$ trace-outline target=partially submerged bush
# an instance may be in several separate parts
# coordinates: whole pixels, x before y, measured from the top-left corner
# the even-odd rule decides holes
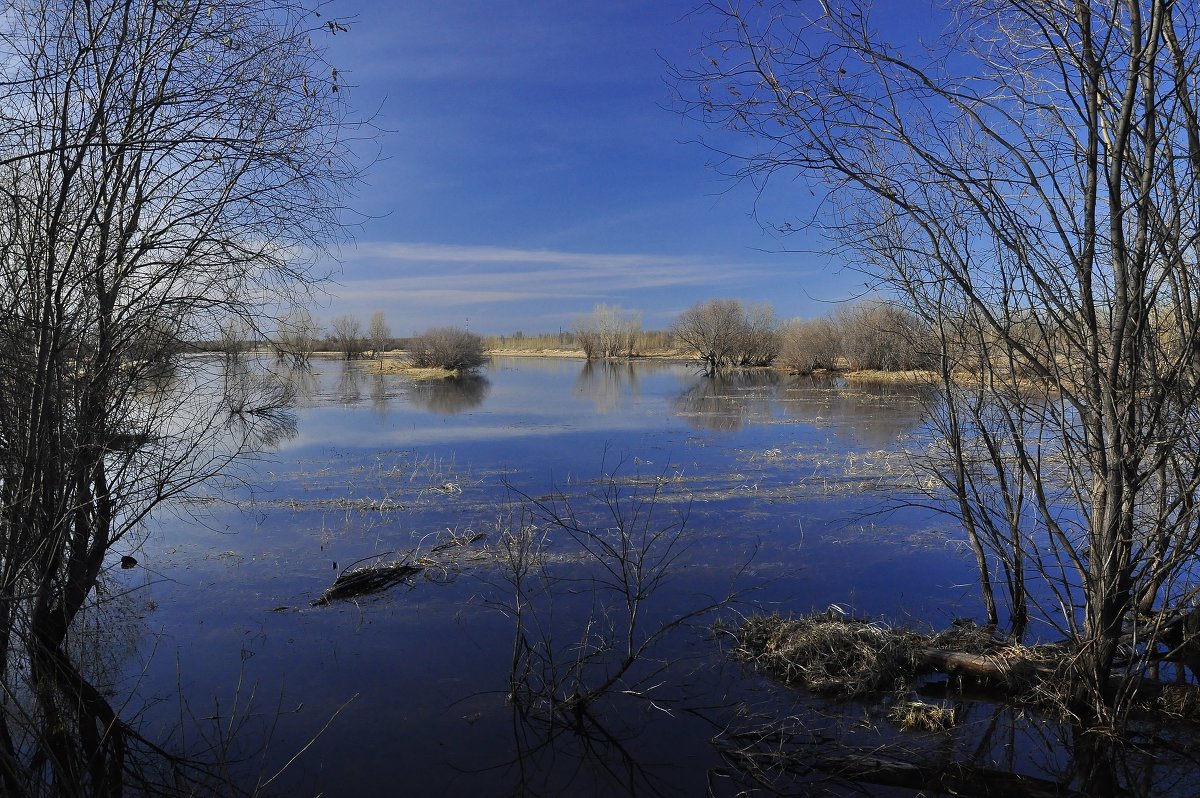
[[[706,375],[713,376],[719,370],[726,367],[771,365],[778,353],[780,340],[774,312],[770,306],[746,304],[734,299],[716,299],[690,307],[677,317],[672,326],[672,334],[678,345],[692,351],[704,362]]]
[[[837,365],[841,350],[841,337],[837,325],[829,318],[823,317],[810,320],[796,320],[789,323],[783,330],[778,362],[790,370],[800,374],[808,374],[818,369],[833,369]]]
[[[618,357],[632,357],[641,331],[640,314],[623,311],[619,306],[610,306],[606,304],[597,304],[590,315],[576,320],[574,327],[576,341],[583,350],[587,359]]]
[[[937,362],[934,356],[937,346],[927,326],[913,312],[884,301],[865,301],[843,308],[837,315],[837,323],[841,330],[842,353],[853,370],[905,371],[930,368]]]
[[[408,354],[412,365],[421,368],[437,368],[466,371],[480,367],[487,362],[488,358],[481,336],[464,329],[452,327],[442,327],[431,329],[411,339],[408,344]]]

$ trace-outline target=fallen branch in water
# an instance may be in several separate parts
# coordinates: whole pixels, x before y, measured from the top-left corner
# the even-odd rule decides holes
[[[334,583],[317,598],[310,602],[311,606],[324,606],[335,600],[351,599],[380,592],[423,572],[426,580],[437,583],[450,582],[457,574],[457,567],[462,555],[470,546],[485,539],[486,534],[469,532],[459,534],[452,530],[446,530],[449,539],[432,547],[427,556],[415,557],[415,552],[409,552],[403,559],[360,566],[367,558],[355,562],[339,573]]]
[[[382,591],[419,573],[423,569],[406,561],[396,561],[348,568],[339,573],[333,585],[328,588],[317,598],[311,602],[311,606],[324,606],[335,600],[349,599]]]

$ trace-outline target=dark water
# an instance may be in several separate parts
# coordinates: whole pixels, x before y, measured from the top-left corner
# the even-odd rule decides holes
[[[757,372],[707,381],[683,364],[583,364],[573,360],[497,359],[483,376],[460,382],[421,383],[366,374],[359,365],[322,360],[299,384],[297,434],[240,473],[244,484],[176,505],[153,523],[134,568],[108,589],[137,588],[113,602],[106,653],[96,665],[147,732],[193,750],[229,750],[229,772],[243,785],[268,782],[280,794],[585,795],[734,793],[747,785],[711,741],[762,704],[777,707],[795,697],[732,665],[708,615],[666,637],[572,729],[553,721],[543,705],[508,701],[514,642],[513,591],[495,548],[531,500],[568,502],[583,525],[613,526],[613,512],[654,496],[651,531],[686,521],[678,555],[641,610],[644,629],[741,590],[726,619],[754,608],[800,613],[837,603],[861,614],[936,626],[979,612],[971,562],[951,540],[953,529],[942,516],[896,506],[905,448],[921,433],[921,403],[911,387],[850,385]],[[554,600],[540,604],[537,633],[564,670],[587,622],[616,629],[621,610],[595,589],[596,566],[560,533],[546,544]],[[309,606],[347,565],[380,557],[434,557],[437,566],[378,595],[317,607]],[[460,551],[437,546],[486,535]],[[607,504],[595,497],[607,490],[618,495]]]

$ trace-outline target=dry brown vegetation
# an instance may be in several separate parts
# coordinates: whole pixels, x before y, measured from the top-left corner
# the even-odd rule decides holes
[[[488,359],[482,337],[465,329],[452,327],[439,327],[430,329],[408,340],[406,349],[408,357],[413,366],[421,368],[439,368],[449,371],[468,371],[479,367],[486,363]]]
[[[504,355],[534,355],[542,357],[586,357],[585,347],[579,336],[572,330],[555,333],[529,335],[519,332],[510,335],[488,336],[483,339],[488,353]],[[670,332],[638,330],[631,357],[641,357],[686,356],[675,350]]]
[[[364,372],[370,374],[398,375],[417,381],[445,379],[456,377],[462,375],[460,370],[433,367],[420,367],[413,365],[405,355],[401,354],[397,355],[389,353],[364,368]]]
[[[828,611],[805,616],[751,615],[734,633],[736,644],[732,654],[776,679],[828,695],[853,698],[892,692],[899,696],[888,717],[904,729],[936,730],[950,727],[954,721],[937,710],[939,706],[912,701],[906,697],[927,674],[946,674],[956,679],[955,686],[972,685],[990,687],[992,700],[1031,706],[1047,716],[1064,722],[1076,719],[1070,708],[1072,662],[1076,654],[1071,647],[1057,644],[1026,645],[996,635],[993,630],[968,623],[939,632],[924,633],[853,617],[833,606]],[[1167,683],[1149,679],[1124,680],[1123,687],[1137,698],[1135,705],[1139,710],[1192,721],[1200,721],[1200,688],[1187,682]]]
[[[900,306],[880,300],[868,300],[844,306],[832,315],[813,319],[791,321],[782,331],[778,365],[796,373],[806,374],[819,370],[841,370],[883,374],[916,372],[921,374],[935,366],[938,344],[928,327],[915,314]]]

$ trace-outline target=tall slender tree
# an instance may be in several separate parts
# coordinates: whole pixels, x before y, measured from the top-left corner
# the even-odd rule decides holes
[[[906,49],[886,40],[865,2],[831,0],[822,3],[708,4],[715,22],[703,66],[679,73],[687,110],[734,136],[720,143],[734,174],[762,185],[774,176],[804,173],[825,183],[830,194],[820,219],[836,245],[920,312],[942,340],[943,448],[928,465],[944,487],[938,498],[959,517],[978,556],[985,597],[991,602],[993,577],[1004,574],[1011,588],[1006,608],[1018,628],[1031,610],[1075,641],[1073,707],[1090,723],[1117,720],[1128,678],[1155,656],[1158,640],[1196,605],[1195,569],[1200,541],[1200,372],[1200,285],[1196,278],[1200,241],[1200,15],[1195,4],[1158,0],[967,0],[958,4],[947,34],[934,44]]]
[[[322,57],[319,35],[345,32],[345,26],[289,0],[11,0],[0,15],[0,677],[6,695],[30,698],[23,710],[36,729],[24,737],[11,725],[20,712],[0,712],[0,792],[41,794],[47,783],[70,794],[116,793],[133,774],[130,731],[74,666],[63,644],[117,545],[127,544],[154,507],[220,472],[229,459],[261,440],[265,416],[233,412],[210,392],[221,383],[200,360],[180,357],[183,341],[212,340],[231,318],[263,330],[265,309],[303,289],[320,248],[339,235],[339,211],[355,169],[349,156],[347,114],[338,74]]]

